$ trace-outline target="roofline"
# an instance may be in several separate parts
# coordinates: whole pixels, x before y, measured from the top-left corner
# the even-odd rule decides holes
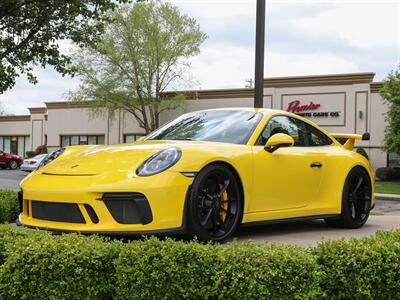
[[[370,72],[365,72],[363,73],[352,73],[334,74],[316,75],[302,76],[280,77],[273,77],[264,79],[264,87],[286,87],[309,86],[334,85],[345,85],[361,83],[371,83],[376,73]]]
[[[57,101],[55,102],[45,102],[47,109],[57,109],[76,108],[87,108],[93,106],[91,105],[93,101],[78,102],[66,101]]]
[[[31,116],[29,115],[6,115],[4,116],[0,116],[0,122],[20,121],[29,121],[31,120]]]
[[[275,88],[292,87],[313,86],[340,85],[363,84],[371,84],[375,75],[373,72],[366,72],[362,73],[354,73],[332,74],[320,75],[298,76],[265,78],[263,84],[264,88]],[[240,89],[218,89],[179,91],[170,91],[162,93],[165,97],[172,97],[178,93],[182,93],[186,95],[187,98],[191,100],[196,99],[210,99],[233,98],[254,98],[254,89],[242,88]]]
[[[31,114],[45,114],[47,112],[47,108],[45,107],[31,107],[27,109],[29,110]]]
[[[382,82],[374,82],[370,84],[370,92],[373,93],[378,93],[382,90],[384,83]]]

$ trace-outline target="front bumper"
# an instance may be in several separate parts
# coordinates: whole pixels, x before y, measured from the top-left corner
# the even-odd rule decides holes
[[[98,233],[131,235],[154,234],[165,232],[179,232],[183,230],[184,224],[183,220],[186,194],[194,178],[188,178],[177,172],[168,171],[148,177],[114,175],[78,176],[69,176],[34,174],[21,183],[21,213],[18,221],[23,225],[30,227],[65,232]]]

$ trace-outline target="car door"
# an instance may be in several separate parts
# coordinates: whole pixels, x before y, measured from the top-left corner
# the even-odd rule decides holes
[[[275,210],[282,210],[300,208],[306,206],[315,199],[318,193],[324,169],[323,166],[326,161],[327,153],[320,148],[325,146],[317,141],[314,146],[312,139],[312,126],[296,118],[283,115],[279,115],[271,118],[267,123],[257,143],[253,148],[254,168],[254,180],[252,200],[249,206],[249,212],[259,212]],[[290,135],[295,141],[294,145],[290,147],[280,148],[274,152],[270,153],[264,150],[264,146],[269,137],[276,133],[284,133]],[[332,141],[326,136],[325,144],[332,144]]]

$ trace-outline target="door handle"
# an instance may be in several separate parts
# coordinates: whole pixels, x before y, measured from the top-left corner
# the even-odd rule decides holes
[[[322,166],[323,165],[319,162],[315,162],[311,163],[310,167],[313,168],[321,168]]]

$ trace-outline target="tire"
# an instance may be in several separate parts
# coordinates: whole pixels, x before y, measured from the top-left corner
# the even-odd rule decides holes
[[[331,226],[354,229],[362,227],[367,222],[371,207],[372,190],[370,177],[366,171],[360,167],[356,167],[350,171],[346,179],[342,195],[342,207],[341,214],[338,218],[330,219],[325,219],[326,223]]]
[[[18,168],[18,164],[15,160],[11,160],[9,163],[9,168],[12,170],[14,170]]]
[[[196,236],[200,241],[205,242],[211,241],[222,242],[226,241],[234,232],[240,223],[242,218],[243,210],[243,196],[239,179],[235,175],[230,169],[221,164],[214,164],[206,167],[197,175],[192,186],[191,192],[188,205],[188,225],[191,236]]]

